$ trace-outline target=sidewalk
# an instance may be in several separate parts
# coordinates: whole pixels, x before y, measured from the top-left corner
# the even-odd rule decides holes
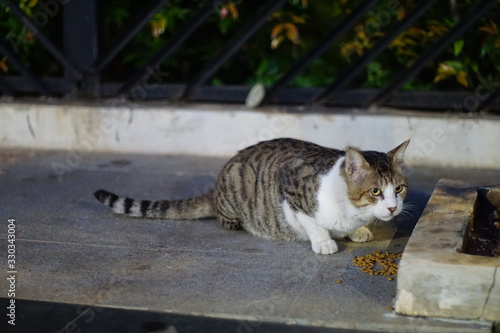
[[[500,171],[419,168],[409,176],[410,192],[407,201],[413,205],[410,217],[387,224],[376,224],[374,241],[364,244],[340,242],[340,252],[329,256],[316,255],[307,243],[291,243],[260,239],[243,232],[225,230],[214,220],[192,221],[171,221],[135,219],[114,215],[94,199],[92,193],[101,187],[131,197],[150,199],[176,199],[197,195],[210,187],[226,159],[186,156],[92,154],[80,159],[68,152],[40,152],[15,159],[3,152],[0,156],[0,194],[2,226],[0,233],[0,248],[7,250],[7,219],[15,219],[17,328],[25,326],[36,332],[114,332],[273,332],[286,330],[294,332],[338,332],[363,331],[404,332],[492,332],[492,323],[406,317],[395,314],[392,310],[397,280],[390,281],[385,277],[365,274],[352,264],[352,259],[375,251],[401,252],[438,178],[500,180]],[[7,278],[1,278],[0,289],[3,298],[9,288]],[[0,330],[17,332],[2,318]],[[5,310],[9,300],[0,298],[0,308]]]

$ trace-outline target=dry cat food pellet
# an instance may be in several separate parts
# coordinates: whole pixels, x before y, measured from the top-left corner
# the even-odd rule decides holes
[[[390,277],[395,276],[397,276],[397,272],[398,266],[396,259],[401,259],[401,253],[397,254],[392,253],[388,252],[374,251],[374,254],[368,254],[359,257],[355,257],[353,260],[354,265],[358,266],[361,272],[367,273],[371,275],[381,275]],[[392,281],[392,278],[388,279]]]

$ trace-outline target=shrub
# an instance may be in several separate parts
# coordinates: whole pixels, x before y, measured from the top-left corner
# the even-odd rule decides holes
[[[290,0],[277,12],[272,15],[258,32],[242,45],[238,53],[227,62],[211,79],[211,85],[251,85],[257,82],[270,86],[326,34],[340,19],[355,9],[360,1]],[[427,65],[425,69],[403,87],[408,90],[448,90],[471,89],[486,82],[500,82],[500,32],[496,22],[500,22],[500,3],[496,3],[492,9],[458,40]],[[429,11],[391,43],[383,53],[365,67],[362,73],[351,83],[350,88],[379,88],[384,86],[400,71],[414,62],[420,54],[457,23],[460,17],[472,9],[477,1],[466,0],[458,2],[436,2]],[[381,0],[353,28],[293,80],[292,85],[300,87],[324,86],[329,84],[357,58],[369,50],[397,21],[402,19],[414,5],[414,0]],[[185,82],[192,78],[221,48],[266,2],[261,0],[246,1],[235,0],[221,2],[207,21],[174,54],[163,61],[160,69],[169,73],[167,83]],[[143,28],[102,73],[104,81],[117,81],[125,79],[138,68],[146,63],[206,2],[201,0],[171,0],[151,17],[149,24]],[[39,76],[62,75],[61,67],[44,49],[22,22],[12,16],[8,7],[0,4],[0,28],[4,33],[4,41],[11,45],[25,65]],[[107,0],[102,3],[103,23],[101,41],[104,51],[143,6],[141,2],[130,0]],[[63,45],[60,39],[61,15],[57,13],[42,29],[59,45]],[[38,0],[19,0],[19,6],[30,18],[43,9]],[[16,74],[7,58],[3,57],[0,61],[0,71],[5,75]]]

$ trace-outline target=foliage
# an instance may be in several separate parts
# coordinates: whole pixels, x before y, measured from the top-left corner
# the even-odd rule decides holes
[[[34,33],[27,28],[23,23],[12,15],[9,8],[4,4],[0,2],[0,34],[3,35],[3,40],[19,58],[25,66],[35,74],[47,76],[55,74],[60,74],[60,67],[58,63],[52,59],[46,50],[42,47],[35,37]],[[19,0],[19,6],[28,17],[32,18],[42,11],[38,0]],[[60,17],[53,17],[44,24],[44,30],[48,36],[57,41],[59,34],[57,28],[60,22]],[[0,73],[7,74],[17,73],[11,65],[7,57],[0,58]],[[49,16],[43,16],[44,18]]]
[[[282,8],[271,16],[255,35],[243,44],[237,54],[224,64],[211,79],[210,84],[236,85],[261,83],[271,85],[309,50],[317,44],[337,22],[354,10],[363,1],[289,0]],[[500,21],[500,3],[498,3],[467,32],[431,62],[413,79],[405,85],[403,89],[420,90],[455,89],[472,89],[485,82],[499,82],[500,76],[500,30],[496,23]],[[477,4],[475,0],[438,2],[414,24],[395,39],[384,52],[368,64],[349,86],[352,88],[378,88],[386,86],[400,71],[409,66],[426,50],[434,44]],[[292,85],[310,87],[328,85],[375,45],[397,21],[402,20],[414,6],[414,0],[381,0],[351,29],[293,80]],[[170,73],[166,81],[172,83],[187,82],[193,78],[203,67],[267,2],[263,0],[225,0],[218,3],[209,19],[171,55],[161,63],[161,71]],[[105,70],[104,79],[110,81],[124,80],[133,72],[143,66],[206,4],[208,0],[171,0],[150,18],[149,24],[143,28]],[[25,65],[40,75],[61,75],[60,66],[43,48],[22,22],[12,16],[8,7],[0,3],[0,28],[5,42],[13,48]],[[103,4],[102,48],[104,52],[143,7],[143,3],[132,0],[105,0]],[[38,0],[19,0],[19,7],[30,17],[43,9]],[[59,44],[60,13],[42,29]],[[0,59],[0,73],[7,75],[16,73],[6,56]]]

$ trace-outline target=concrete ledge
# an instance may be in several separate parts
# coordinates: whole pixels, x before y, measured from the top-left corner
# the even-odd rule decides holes
[[[398,272],[398,281],[396,301],[396,312],[407,315],[438,317],[449,317],[459,319],[482,319],[500,322],[500,258],[467,255],[461,252],[464,232],[471,217],[478,187],[492,184],[472,184],[459,181],[441,180],[438,184],[422,216],[414,230],[405,249]]]
[[[462,118],[456,115],[408,112],[385,110],[340,110],[337,114],[323,113],[321,109],[299,110],[292,108],[267,108],[253,110],[240,106],[201,105],[135,104],[116,101],[108,101],[101,104],[90,104],[33,103],[21,102],[0,104],[1,123],[0,147],[7,148],[66,149],[80,155],[104,151],[132,153],[191,154],[210,156],[231,156],[239,149],[262,140],[285,136],[299,138],[338,148],[354,145],[364,149],[389,150],[409,138],[413,139],[406,156],[410,166],[420,165],[483,168],[496,168],[500,163],[500,117]]]

